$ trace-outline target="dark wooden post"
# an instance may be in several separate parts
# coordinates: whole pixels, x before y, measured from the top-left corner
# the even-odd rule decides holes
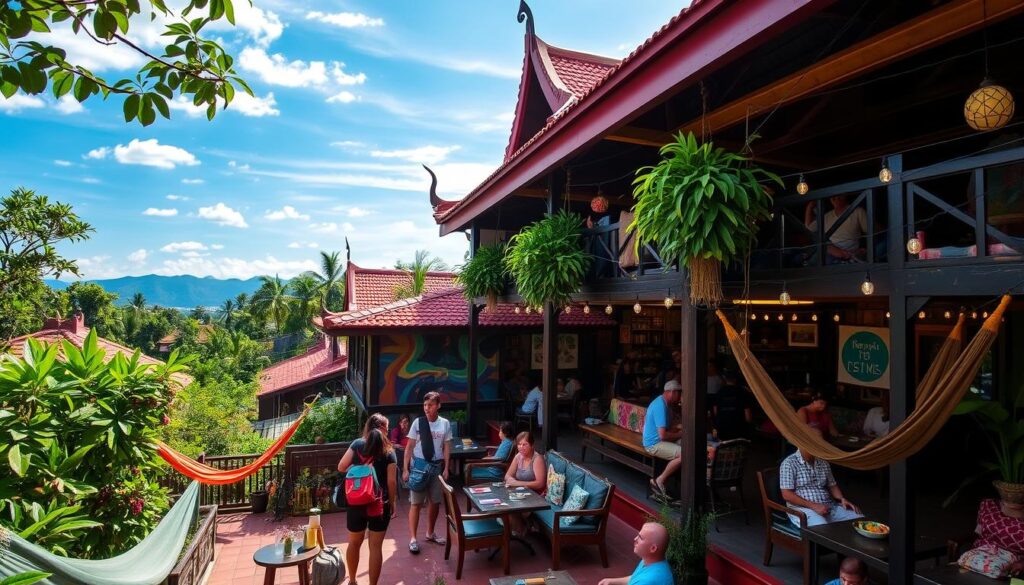
[[[478,361],[480,337],[479,332],[479,315],[482,308],[472,301],[468,301],[469,320],[468,339],[467,380],[466,415],[466,428],[462,433],[464,437],[475,437],[478,427],[476,417],[478,394]]]
[[[706,489],[707,453],[706,448],[706,399],[705,384],[701,383],[699,377],[704,369],[700,364],[698,349],[698,332],[701,315],[690,301],[689,283],[685,276],[681,292],[681,384],[683,389],[681,400],[683,436],[682,434],[681,497],[684,510],[700,511],[703,509]]]
[[[544,304],[543,325],[543,350],[544,358],[542,374],[542,385],[544,405],[544,415],[542,435],[545,450],[557,450],[557,368],[558,346],[558,317],[562,307],[556,307],[551,301]],[[561,207],[565,181],[565,172],[557,169],[548,176],[548,189],[546,205],[548,214],[553,214]]]
[[[903,160],[899,155],[888,158],[889,165],[894,174],[894,180],[887,188],[889,225],[888,240],[888,260],[890,288],[889,300],[890,320],[890,426],[899,425],[915,408],[915,389],[908,379],[908,362],[914,353],[910,345],[912,339],[908,334],[908,318],[906,284],[904,275],[905,253],[905,236],[901,173]],[[916,493],[912,472],[913,460],[905,459],[891,465],[889,469],[890,479],[889,510],[890,528],[890,553],[888,579],[890,583],[913,583],[916,530],[916,506],[912,494]]]

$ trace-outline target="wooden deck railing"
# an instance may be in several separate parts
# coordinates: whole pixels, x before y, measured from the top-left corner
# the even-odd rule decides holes
[[[200,525],[193,538],[187,550],[167,578],[166,585],[197,585],[201,583],[209,565],[213,562],[217,528],[217,519],[218,507],[214,505],[200,507]]]
[[[200,502],[203,505],[217,504],[219,512],[223,513],[251,507],[251,492],[264,490],[269,479],[281,479],[284,469],[284,453],[278,455],[258,471],[241,481],[225,485],[201,485]],[[245,455],[209,456],[202,460],[207,465],[217,469],[230,470],[244,467],[257,459],[260,454],[247,454]],[[178,472],[173,471],[161,481],[161,485],[168,487],[173,493],[181,493],[191,480]]]

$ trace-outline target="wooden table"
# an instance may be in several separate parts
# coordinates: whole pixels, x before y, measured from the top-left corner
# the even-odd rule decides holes
[[[805,553],[809,562],[809,571],[806,585],[819,585],[818,562],[819,550],[824,549],[834,551],[845,557],[858,557],[871,567],[884,572],[888,571],[889,539],[870,539],[860,535],[854,530],[852,524],[858,520],[840,521],[806,528],[803,532]],[[937,558],[946,552],[947,546],[945,539],[928,536],[919,536],[915,548],[915,560]],[[866,519],[887,523],[885,518],[878,515],[873,515]]]
[[[999,581],[974,572],[961,569],[955,564],[923,569],[915,573],[914,585],[996,585],[1009,583],[1007,581]]]
[[[283,544],[271,544],[258,549],[253,555],[253,559],[256,564],[266,568],[264,585],[274,585],[277,568],[296,566],[298,571],[300,585],[311,585],[309,563],[321,550],[319,546],[315,546],[311,549],[301,552],[297,552],[287,557],[283,556]],[[301,543],[295,543],[296,547]]]
[[[463,488],[464,492],[475,507],[483,512],[502,511],[508,514],[517,513],[524,513],[541,510],[550,509],[550,503],[536,492],[527,488],[506,488],[503,482],[494,482],[489,484],[480,484]],[[531,544],[521,537],[513,536],[512,539],[525,546],[531,554],[536,554]],[[509,492],[516,493],[525,493],[527,497],[517,500],[510,499]],[[482,493],[475,493],[471,491],[489,487],[490,492]],[[483,504],[482,501],[492,500],[499,499],[500,503]]]
[[[579,585],[570,575],[567,571],[551,571],[513,576],[490,578],[489,585],[515,585],[517,580],[540,577],[545,577],[545,585]],[[550,574],[554,578],[546,578]]]
[[[452,444],[449,455],[452,462],[456,463],[456,474],[461,475],[464,461],[471,459],[478,459],[487,456],[487,447],[474,442],[470,447],[466,447],[462,442]]]

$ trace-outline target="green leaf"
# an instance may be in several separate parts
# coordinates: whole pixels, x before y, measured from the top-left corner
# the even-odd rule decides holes
[[[24,474],[22,457],[19,444],[15,444],[8,450],[8,462],[11,469],[17,476],[22,477]]]
[[[137,94],[131,94],[125,101],[123,105],[123,110],[125,122],[130,122],[139,115],[141,97]]]
[[[51,576],[53,574],[35,570],[32,570],[0,580],[0,585],[31,585]]]

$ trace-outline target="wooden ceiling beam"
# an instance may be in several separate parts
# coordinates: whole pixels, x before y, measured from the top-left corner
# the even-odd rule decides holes
[[[604,136],[605,140],[652,147],[658,148],[667,143],[673,141],[673,135],[669,132],[626,125],[608,135]]]
[[[987,25],[1024,13],[1024,3],[1019,0],[959,0],[945,5],[863,41],[707,114],[704,122],[712,132],[719,132],[745,120],[750,116],[765,113],[775,107],[793,103],[813,93],[842,84],[906,58],[981,29]],[[682,132],[700,132],[701,119],[697,118],[679,127]]]

